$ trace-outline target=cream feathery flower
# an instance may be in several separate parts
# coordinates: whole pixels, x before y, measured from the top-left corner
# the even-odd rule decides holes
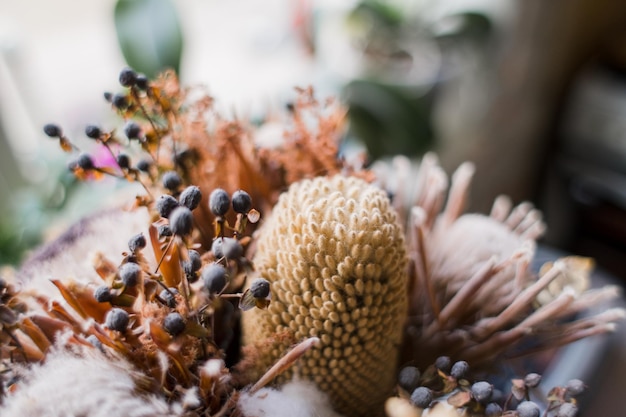
[[[172,417],[182,414],[181,410],[173,410],[165,400],[147,392],[143,375],[133,370],[133,366],[126,360],[105,355],[92,348],[87,348],[78,353],[61,350],[48,354],[44,365],[34,365],[28,372],[25,379],[17,384],[15,393],[6,397],[5,402],[0,409],[0,415],[9,416],[38,417],[36,416],[59,417],[87,415],[94,417],[126,416],[131,417]]]
[[[404,238],[395,213],[384,191],[354,177],[333,176],[316,178],[293,184],[280,198],[260,234],[254,264],[259,275],[271,282],[272,300],[268,310],[253,310],[243,315],[244,340],[247,344],[262,341],[280,333],[289,333],[294,341],[317,336],[321,341],[296,364],[295,371],[301,378],[313,381],[328,394],[337,411],[353,416],[382,414],[384,402],[395,385],[398,350],[401,343],[406,312],[406,255]],[[289,343],[285,340],[262,352],[257,364],[259,373],[264,371],[288,350]]]

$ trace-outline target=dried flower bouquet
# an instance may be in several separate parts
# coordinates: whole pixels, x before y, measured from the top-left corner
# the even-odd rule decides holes
[[[473,415],[575,416],[584,384],[574,379],[550,390],[542,402],[535,396],[541,377],[533,373],[511,381],[510,395],[503,394],[489,379],[511,357],[553,348],[611,330],[625,312],[613,308],[581,319],[577,314],[619,295],[616,287],[589,289],[592,260],[576,257],[559,259],[535,273],[529,266],[544,227],[539,212],[526,203],[515,207],[504,197],[495,201],[491,215],[463,214],[473,171],[471,164],[462,164],[450,182],[432,154],[424,158],[416,174],[405,157],[366,169],[364,159],[349,163],[338,152],[346,111],[334,101],[318,102],[311,89],[301,89],[288,111],[256,128],[243,121],[225,119],[213,110],[211,97],[201,88],[182,88],[171,71],[152,81],[128,68],[119,74],[123,92],[104,96],[125,123],[122,133],[90,124],[84,132],[108,158],[106,163],[79,149],[56,124],[45,125],[44,132],[74,157],[69,167],[79,179],[96,180],[110,175],[141,186],[142,191],[127,206],[83,220],[34,254],[18,271],[7,271],[0,287],[1,415],[254,416],[268,415],[387,416],[391,417]],[[279,124],[283,135],[272,138],[273,146],[260,146],[261,138]]]

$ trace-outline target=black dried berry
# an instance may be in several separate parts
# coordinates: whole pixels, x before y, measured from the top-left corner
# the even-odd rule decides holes
[[[163,327],[167,332],[173,336],[176,336],[182,333],[185,329],[185,322],[183,318],[180,314],[176,312],[172,312],[166,316],[164,320]]]
[[[120,168],[125,169],[131,168],[130,167],[130,157],[123,153],[121,153],[117,156],[116,161]]]
[[[179,175],[176,171],[166,171],[162,176],[162,182],[164,187],[169,190],[174,192],[178,190],[182,183],[182,180]]]
[[[216,216],[224,216],[228,212],[230,205],[230,198],[227,192],[220,188],[216,188],[218,189],[213,190],[209,198],[209,207],[212,213]]]
[[[251,283],[250,290],[251,293],[254,298],[261,299],[268,297],[270,290],[270,285],[269,281],[263,278],[257,278]]]
[[[418,407],[423,409],[429,406],[433,399],[433,393],[429,388],[425,387],[417,387],[412,393],[410,399],[413,404]]]
[[[470,390],[473,398],[478,402],[482,404],[488,403],[491,399],[493,392],[493,386],[489,383],[485,381],[479,381],[472,385]]]
[[[133,121],[129,121],[125,126],[124,128],[124,132],[126,136],[130,139],[137,139],[141,138],[142,130],[139,124]]]
[[[158,236],[159,238],[164,237],[168,237],[173,235],[173,234],[169,226],[170,225],[163,224],[161,225],[159,225],[157,229]]]
[[[151,162],[145,159],[142,159],[137,162],[136,168],[141,171],[144,172],[148,173],[150,171],[150,167],[152,166]]]
[[[62,136],[62,130],[59,125],[54,124],[51,123],[44,125],[43,130],[46,135],[52,138],[58,138]]]
[[[190,258],[183,262],[183,268],[186,274],[191,275],[201,269],[202,263],[200,255],[197,251],[190,249],[188,252],[188,257]]]
[[[469,364],[465,361],[458,361],[453,364],[453,365],[450,372],[450,375],[458,380],[459,379],[466,377],[466,376],[469,371]]]
[[[451,368],[452,362],[449,356],[441,356],[436,359],[435,364],[436,369],[437,369],[445,373],[449,373]]]
[[[101,137],[102,133],[101,128],[95,125],[89,125],[85,127],[85,132],[86,136],[92,139],[98,139]]]
[[[222,252],[223,239],[225,238],[218,237],[213,240],[211,247],[211,251],[216,259],[219,259],[224,257],[223,250]]]
[[[129,105],[128,99],[127,98],[125,94],[117,93],[119,94],[115,94],[112,98],[112,104],[117,108],[121,110],[122,110],[126,109]]]
[[[252,203],[250,195],[246,191],[238,190],[233,193],[232,198],[232,205],[235,212],[238,213],[246,214],[250,211],[252,207]]]
[[[76,161],[77,166],[81,168],[86,171],[88,171],[94,169],[95,167],[93,160],[90,155],[85,153],[81,153],[78,157]]]
[[[135,252],[146,247],[147,243],[146,239],[142,232],[130,238],[128,243],[129,249],[131,252]]]
[[[586,387],[584,383],[579,379],[572,379],[567,382],[566,387],[566,391],[569,396],[574,397],[581,395],[585,391]]]
[[[110,103],[111,101],[112,103],[113,93],[109,92],[108,92],[104,92],[103,96],[106,101]]]
[[[198,270],[197,268],[195,271],[191,260],[186,260],[182,262],[182,267],[186,277],[189,279],[190,278],[193,280],[195,278],[195,274]]]
[[[193,227],[193,217],[192,213],[189,209],[185,207],[179,206],[172,211],[169,217],[169,224],[173,234],[180,236],[186,236],[192,233]]]
[[[160,216],[164,218],[169,218],[173,210],[179,207],[179,203],[175,198],[170,195],[162,195],[156,200],[155,207]]]
[[[530,388],[534,388],[538,386],[542,380],[542,376],[540,374],[536,373],[530,373],[525,376],[524,381],[525,385]]]
[[[127,329],[129,322],[129,315],[126,311],[119,308],[112,308],[107,314],[105,318],[105,326],[112,330],[123,332]]]
[[[128,262],[119,267],[118,274],[124,285],[128,287],[132,287],[136,286],[139,281],[141,270],[140,266],[137,264],[132,262]]]
[[[94,292],[94,297],[98,302],[102,303],[111,301],[112,297],[112,295],[108,286],[99,286]]]
[[[498,403],[492,402],[488,404],[487,405],[485,409],[485,416],[488,417],[498,417],[502,416],[503,410],[501,406]]]
[[[578,413],[578,407],[574,404],[569,402],[565,402],[559,406],[559,408],[557,412],[556,417],[575,417]]]
[[[226,280],[227,276],[226,269],[221,265],[217,263],[211,263],[204,267],[202,271],[202,277],[204,284],[205,289],[210,293],[214,294],[218,293],[223,290],[226,285]]]
[[[419,386],[419,382],[421,374],[418,368],[414,366],[404,366],[400,371],[398,375],[398,383],[402,388],[408,392],[412,392]]]
[[[540,417],[540,408],[534,402],[530,401],[523,401],[517,406],[516,410],[519,417]]]
[[[191,210],[194,210],[200,203],[202,198],[202,194],[198,186],[192,185],[185,188],[181,193],[179,197],[180,204],[184,205]]]
[[[176,288],[167,288],[169,289],[165,289],[160,292],[159,296],[165,303],[168,307],[172,308],[176,307],[176,300],[175,295],[179,293],[178,292]]]
[[[69,171],[75,171],[77,168],[78,170],[78,163],[76,159],[71,159],[73,160],[68,161],[67,166]]]
[[[131,68],[125,67],[127,68],[122,69],[122,70],[119,75],[119,81],[121,85],[125,87],[130,87],[136,84],[137,75],[136,72]]]
[[[237,260],[243,256],[243,247],[237,239],[228,237],[223,238],[219,237],[213,241],[211,249],[216,259],[224,258]]]
[[[104,347],[101,341],[94,335],[89,335],[86,339],[86,341],[92,345],[94,347],[100,350],[102,350],[105,348]]]
[[[149,81],[147,77],[143,74],[137,74],[135,81],[135,86],[139,89],[144,91],[148,89],[149,85]]]

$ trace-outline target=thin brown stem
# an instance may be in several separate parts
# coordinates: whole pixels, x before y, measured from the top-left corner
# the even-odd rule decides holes
[[[165,258],[175,239],[175,236],[171,238],[161,256],[161,257],[153,274],[157,274],[163,261]]]
[[[320,339],[316,337],[311,337],[299,343],[284,356],[275,363],[252,387],[248,393],[253,394],[265,386],[290,367],[309,350],[313,347],[319,345]]]

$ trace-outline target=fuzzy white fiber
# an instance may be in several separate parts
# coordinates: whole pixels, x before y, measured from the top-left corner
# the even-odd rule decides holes
[[[238,404],[245,417],[343,417],[331,408],[327,395],[319,390],[314,384],[308,381],[294,380],[282,386],[280,390],[269,388],[263,388],[253,394],[247,392],[243,392],[240,397]]]
[[[112,360],[96,352],[78,357],[72,353],[62,352],[49,355],[44,365],[34,367],[24,381],[20,382],[18,389],[15,393],[5,397],[6,402],[0,410],[0,416],[7,417],[77,417],[81,416],[98,417],[169,417],[177,415],[165,402],[157,397],[143,393],[138,388],[129,364],[122,360]]]
[[[148,231],[149,215],[147,210],[124,211],[119,209],[101,212],[83,219],[72,226],[55,240],[43,246],[26,260],[16,275],[20,281],[20,290],[25,293],[33,293],[61,301],[62,299],[58,290],[50,281],[50,279],[64,280],[70,278],[85,284],[91,283],[101,285],[102,280],[95,271],[93,261],[95,254],[99,253],[116,264],[122,260],[122,252],[128,251],[128,241],[132,236],[141,232],[145,234],[149,244]],[[143,252],[149,261],[153,261],[152,251],[146,248]]]

